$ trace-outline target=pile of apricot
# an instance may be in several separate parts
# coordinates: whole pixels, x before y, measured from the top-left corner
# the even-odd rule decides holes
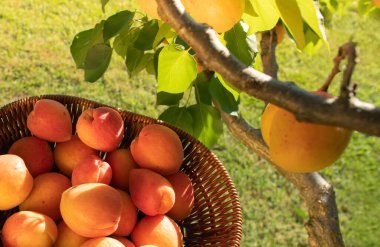
[[[123,119],[119,112],[112,108],[106,107],[85,110],[80,116],[75,126],[76,134],[72,134],[72,119],[66,107],[57,101],[46,99],[41,99],[35,103],[33,110],[27,117],[27,127],[33,135],[19,139],[13,143],[6,154],[0,155],[0,210],[7,210],[18,207],[18,211],[6,219],[1,232],[3,245],[16,247],[31,246],[71,246],[91,247],[112,246],[153,246],[178,247],[183,245],[183,236],[180,228],[176,222],[190,216],[194,203],[194,193],[190,178],[180,170],[184,157],[182,143],[177,133],[170,128],[159,124],[153,124],[144,126],[129,147],[120,148],[125,129]]]

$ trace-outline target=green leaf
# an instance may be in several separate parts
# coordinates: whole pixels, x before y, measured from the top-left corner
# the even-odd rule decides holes
[[[204,73],[199,73],[194,83],[195,91],[197,103],[201,103],[209,105],[212,105],[212,97],[209,90],[209,82],[205,76]]]
[[[187,90],[196,77],[197,76],[196,61],[187,51],[181,50],[178,46],[174,45],[170,45],[164,48],[163,48],[159,55],[158,62],[158,86],[157,91],[159,92],[164,91],[170,93],[181,93]]]
[[[323,44],[322,41],[318,35],[305,23],[305,40],[306,44],[303,51],[308,53],[312,55],[316,53],[322,45]]]
[[[257,14],[254,9],[250,0],[245,0],[245,8],[244,13],[248,13],[246,14],[253,16],[257,16]]]
[[[153,54],[151,53],[144,53],[144,51],[142,51],[130,45],[127,49],[126,57],[126,61],[125,61],[127,68],[128,73],[130,77],[132,77],[136,75],[145,68],[151,59],[153,59]]]
[[[210,92],[212,96],[217,102],[220,106],[223,111],[227,113],[231,113],[239,111],[238,110],[238,103],[235,99],[233,95],[226,89],[218,79],[214,77],[210,82]]]
[[[112,49],[109,45],[103,44],[95,44],[88,52],[85,61],[84,70],[85,68],[85,80],[90,82],[94,82],[100,78],[108,68],[112,55]]]
[[[250,0],[251,5],[253,8],[253,13],[252,11],[250,12],[254,14],[253,15],[247,14],[248,13],[243,14],[243,19],[250,27],[250,33],[254,33],[258,32],[272,29],[278,21],[279,17],[279,15],[272,1],[264,0],[266,1],[260,0]]]
[[[236,101],[240,98],[239,97],[240,93],[235,89],[231,86],[230,86],[228,82],[226,82],[222,76],[218,73],[216,73],[217,77],[223,86],[232,94]]]
[[[183,93],[175,94],[173,94],[165,92],[158,92],[156,96],[156,104],[159,105],[178,105],[180,100],[182,99],[183,95]]]
[[[159,119],[167,122],[185,131],[191,135],[193,134],[193,118],[189,111],[185,107],[171,106],[162,113],[159,117]]]
[[[196,138],[209,148],[211,148],[217,141],[220,136],[223,132],[223,125],[219,111],[215,107],[203,104],[198,104],[187,107],[193,119],[193,136]]]
[[[323,17],[322,15],[315,5],[313,1],[314,0],[296,0],[300,9],[302,17],[304,20],[308,25],[318,36],[318,37],[326,42],[327,38],[326,37],[325,30],[323,24]]]
[[[70,47],[71,54],[76,64],[77,68],[84,68],[85,60],[88,52],[94,45],[99,43],[103,43],[103,37],[102,33],[104,22],[105,21],[99,22],[101,23],[96,24],[94,28],[80,32],[80,33],[76,34],[74,38]]]
[[[144,51],[148,50],[153,49],[153,44],[157,33],[159,28],[158,25],[158,21],[156,20],[152,20],[144,24],[143,28],[141,30],[137,39],[134,43],[134,47]]]
[[[153,43],[153,49],[157,49],[156,48],[160,43],[160,42],[166,38],[172,38],[176,36],[175,32],[174,32],[169,24],[165,23],[163,23],[159,28],[159,29],[156,35],[155,39]]]
[[[303,31],[303,22],[300,10],[297,3],[297,0],[289,0],[285,1],[281,0],[274,0],[276,4],[278,12],[281,18],[281,19],[294,39],[296,43],[298,48],[302,50],[304,48],[305,44],[305,39]]]
[[[252,42],[252,37],[248,38],[247,34],[244,30],[241,22],[239,22],[232,28],[224,34],[224,38],[226,42],[226,46],[231,52],[234,55],[242,62],[246,65],[249,66],[253,64],[257,51],[256,43]]]
[[[138,37],[140,30],[141,29],[132,28],[134,29],[127,29],[123,30],[118,36],[117,35],[113,43],[113,47],[118,55],[124,58],[125,58],[127,52],[127,48],[132,45],[136,40]]]
[[[111,16],[105,21],[104,26],[103,33],[104,41],[106,41],[120,33],[122,30],[130,25],[133,19],[135,13],[127,10],[126,10],[115,14]]]
[[[108,0],[101,0],[102,8],[103,13],[105,12],[105,8],[106,4],[110,1]]]

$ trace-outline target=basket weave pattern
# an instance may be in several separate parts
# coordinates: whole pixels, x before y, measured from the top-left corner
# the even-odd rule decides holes
[[[193,184],[195,197],[194,208],[191,215],[183,221],[178,222],[183,231],[185,246],[240,246],[242,234],[242,216],[238,194],[233,183],[224,167],[215,155],[193,137],[181,130],[173,126],[152,118],[122,110],[116,109],[121,113],[125,126],[125,134],[120,147],[128,147],[133,139],[145,125],[155,123],[163,124],[173,129],[180,137],[184,148],[185,158],[181,168],[190,178]],[[27,129],[26,120],[29,113],[33,110],[33,106],[36,101],[42,98],[49,98],[63,103],[68,109],[73,121],[73,131],[75,131],[75,125],[80,114],[85,110],[89,108],[94,108],[105,105],[96,102],[81,98],[72,96],[56,95],[46,95],[42,96],[27,97],[6,105],[0,108],[0,150],[1,154],[5,154],[13,142],[23,137],[31,135],[30,131]],[[13,209],[8,211],[0,211],[0,230],[6,218],[18,209]]]

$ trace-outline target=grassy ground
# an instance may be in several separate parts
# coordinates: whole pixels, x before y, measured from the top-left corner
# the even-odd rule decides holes
[[[111,67],[102,81],[92,84],[84,82],[82,72],[76,69],[69,52],[69,46],[75,33],[93,26],[96,22],[119,9],[129,7],[131,1],[111,0],[105,15],[101,11],[99,1],[61,0],[3,0],[0,9],[0,105],[28,95],[53,94],[77,95],[154,117],[158,117],[158,111],[155,105],[155,83],[150,76],[143,74],[137,78],[129,80],[123,63],[118,57],[114,56]],[[239,192],[242,204],[244,217],[244,235],[242,246],[307,246],[307,238],[303,225],[305,219],[306,209],[299,199],[297,191],[264,161],[258,158],[225,131],[219,143],[214,150],[229,171]],[[380,212],[379,167],[380,139],[355,133],[348,149],[336,165],[323,171],[324,176],[335,186],[340,215],[342,232],[347,246],[380,246]],[[334,32],[328,33],[331,44],[331,52],[322,49],[316,56],[298,53],[288,39],[279,46],[280,79],[296,81],[303,87],[311,90],[317,88],[325,79],[331,67],[331,62],[338,46],[352,37],[359,44],[361,60],[357,67],[354,79],[359,85],[359,96],[380,106],[379,85],[380,68],[377,63],[377,56],[380,45],[380,33],[371,30],[379,30],[380,23],[360,18],[353,12],[347,12],[341,17],[337,17],[333,24]],[[258,125],[262,103],[243,95],[242,104],[242,113],[254,126]]]

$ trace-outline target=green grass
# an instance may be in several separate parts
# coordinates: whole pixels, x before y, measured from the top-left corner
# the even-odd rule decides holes
[[[160,109],[155,108],[155,82],[152,77],[143,73],[137,78],[129,79],[124,64],[118,57],[114,56],[110,67],[103,79],[93,84],[84,82],[82,71],[77,70],[69,52],[69,47],[75,33],[92,27],[95,23],[118,10],[132,6],[132,1],[112,0],[107,7],[106,15],[101,12],[100,1],[60,0],[2,0],[0,11],[0,106],[24,96],[46,94],[64,94],[80,96],[157,118]],[[213,150],[227,168],[238,190],[242,204],[244,221],[244,235],[242,245],[247,247],[262,246],[307,246],[307,237],[303,226],[306,208],[299,198],[298,192],[272,167],[256,156],[230,135],[226,129],[218,144]],[[379,200],[380,196],[379,167],[380,139],[357,133],[354,133],[351,143],[341,159],[332,167],[324,170],[323,174],[335,187],[341,222],[341,229],[347,246],[379,246],[380,223],[379,219],[380,211]],[[322,48],[315,56],[298,52],[288,38],[277,48],[281,79],[295,81],[309,91],[318,88],[326,78],[331,68],[338,46],[352,38],[357,42],[360,49],[360,60],[353,79],[359,84],[358,97],[380,105],[380,86],[379,82],[380,74],[377,55],[380,45],[379,22],[358,17],[354,11],[347,11],[343,16],[334,18],[333,30],[328,32],[331,48],[330,52]],[[241,113],[252,125],[258,126],[263,103],[243,95]],[[332,92],[337,92],[339,77],[332,88]]]

